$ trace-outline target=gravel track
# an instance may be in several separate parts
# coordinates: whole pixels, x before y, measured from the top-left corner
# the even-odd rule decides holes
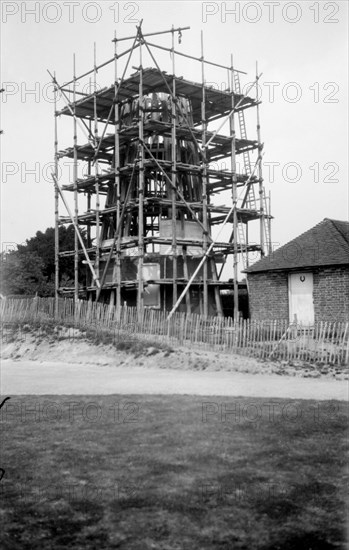
[[[97,365],[81,363],[65,363],[46,361],[18,360],[6,359],[1,361],[1,395],[94,395],[123,394],[178,394],[182,395],[267,397],[326,400],[330,399],[346,400],[348,396],[348,381],[322,378],[303,378],[295,376],[281,376],[273,374],[257,374],[223,371],[198,371],[161,368],[153,356],[154,366],[133,366],[129,364],[125,366]]]

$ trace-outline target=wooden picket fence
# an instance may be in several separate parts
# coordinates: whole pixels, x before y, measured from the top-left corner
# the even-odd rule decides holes
[[[269,359],[343,365],[349,365],[349,323],[337,322],[321,322],[311,326],[291,325],[285,320],[240,320],[236,323],[232,318],[212,317],[205,317],[195,314],[177,312],[167,321],[167,312],[151,309],[145,309],[140,313],[134,308],[124,306],[118,311],[116,307],[105,304],[81,300],[75,302],[70,299],[59,299],[57,305],[54,298],[30,298],[26,299],[6,299],[0,301],[0,312],[3,328],[20,323],[43,323],[50,321],[67,326],[72,326],[81,330],[96,330],[96,335],[108,332],[115,341],[125,340],[128,336],[173,345],[186,345],[230,353],[238,353],[264,359]]]

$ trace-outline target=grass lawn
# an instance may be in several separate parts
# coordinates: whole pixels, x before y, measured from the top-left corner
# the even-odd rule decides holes
[[[210,549],[243,550],[325,550],[345,548],[346,532],[345,487],[345,455],[347,448],[347,408],[345,403],[238,398],[177,396],[39,396],[13,397],[1,408],[2,442],[1,467],[6,471],[0,485],[2,495],[1,516],[1,549],[45,549],[203,550]]]

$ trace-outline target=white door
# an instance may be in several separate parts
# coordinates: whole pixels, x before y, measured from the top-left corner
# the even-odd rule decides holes
[[[313,283],[313,273],[304,272],[302,273],[289,274],[289,310],[290,322],[294,322],[294,317],[296,314],[298,323],[304,325],[313,325],[314,323]]]

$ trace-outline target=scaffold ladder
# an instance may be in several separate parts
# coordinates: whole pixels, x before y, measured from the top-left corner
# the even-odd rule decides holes
[[[271,253],[270,244],[269,209],[264,189],[263,190],[262,204],[260,204],[260,211],[263,206],[264,220],[263,226],[264,234],[262,237],[265,239],[264,244],[264,249],[267,255]],[[252,183],[247,190],[242,203],[245,204],[247,208],[254,210],[258,210],[254,186]],[[244,236],[244,229],[242,223],[239,221],[238,228],[239,238],[241,247],[246,251],[242,254],[242,258],[245,268],[248,263],[248,254]],[[245,122],[244,110],[239,110],[238,114],[240,133],[241,139],[247,139],[246,123]],[[251,174],[251,163],[249,151],[243,151],[244,171],[248,178]],[[234,92],[241,95],[241,89],[239,73],[234,71]]]
[[[263,200],[264,216],[265,214],[264,221],[264,229],[265,243],[265,247],[266,255],[267,255],[271,254],[272,250],[271,249],[271,239],[269,221],[269,207],[266,195],[265,196],[265,191],[263,188]]]
[[[248,252],[247,248],[245,235],[244,226],[243,222],[240,220],[238,220],[237,228],[238,232],[238,239],[240,246],[240,250],[243,267],[245,270],[248,266]]]
[[[257,208],[255,193],[253,184],[251,184],[247,190],[244,200],[248,209],[256,210]],[[238,115],[240,134],[241,139],[247,140],[247,136],[246,125],[245,121],[244,110],[238,110]],[[248,178],[250,176],[252,171],[251,167],[251,163],[249,151],[244,150],[242,154],[243,156],[244,170]],[[239,73],[234,71],[234,93],[241,95],[241,90]]]

